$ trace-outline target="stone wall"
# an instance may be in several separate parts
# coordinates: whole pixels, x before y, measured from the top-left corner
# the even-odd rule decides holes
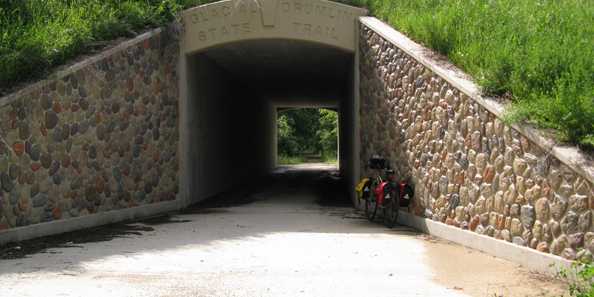
[[[71,218],[176,199],[178,174],[177,146],[178,140],[178,80],[176,72],[179,51],[176,30],[156,30],[124,43],[55,74],[52,79],[40,82],[12,95],[0,99],[0,230]]]
[[[591,259],[594,248],[594,229],[592,210],[594,206],[594,185],[585,177],[559,160],[554,154],[532,141],[516,129],[506,125],[473,96],[462,91],[402,48],[363,24],[360,31],[361,139],[361,172],[367,175],[371,173],[364,167],[371,154],[379,154],[389,158],[399,176],[409,179],[415,185],[415,198],[409,210],[415,214],[481,234],[571,259]]]

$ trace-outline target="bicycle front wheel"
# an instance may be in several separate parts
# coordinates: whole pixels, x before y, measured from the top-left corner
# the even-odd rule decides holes
[[[378,207],[375,195],[372,192],[369,196],[365,201],[365,214],[369,221],[373,221],[375,218],[377,210],[377,206]]]

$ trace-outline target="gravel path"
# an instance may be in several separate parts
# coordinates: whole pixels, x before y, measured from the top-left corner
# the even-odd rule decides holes
[[[348,206],[321,206],[318,188],[307,177],[276,179],[268,186],[249,193],[250,199],[242,199],[248,204],[213,208],[194,208],[181,214],[134,223],[117,225],[117,231],[128,228],[134,232],[116,232],[113,237],[103,236],[98,240],[65,242],[22,258],[0,260],[0,296],[291,296],[560,296],[564,290],[564,284],[524,270],[509,262],[457,245],[426,236],[406,227],[400,227],[390,230],[366,220]]]

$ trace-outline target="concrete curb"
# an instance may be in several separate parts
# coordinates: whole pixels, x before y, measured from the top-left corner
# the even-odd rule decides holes
[[[172,211],[180,210],[181,205],[179,197],[177,200],[145,205],[137,207],[111,211],[74,218],[26,226],[15,228],[0,232],[0,246],[10,242],[15,242],[22,241],[34,238],[58,234],[88,228],[129,220],[138,219]]]
[[[428,219],[419,217],[401,210],[398,220],[400,224],[407,225],[425,233],[463,245],[518,264],[530,270],[545,274],[552,276],[556,276],[560,269],[570,270],[572,262],[563,258],[551,254],[543,253],[537,251],[526,247],[516,245],[511,243],[475,233],[471,231],[465,230]]]

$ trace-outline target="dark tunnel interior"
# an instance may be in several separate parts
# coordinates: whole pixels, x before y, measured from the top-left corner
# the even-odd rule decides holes
[[[355,160],[354,152],[355,140],[354,57],[354,53],[311,42],[277,39],[264,39],[230,43],[212,48],[187,56],[187,71],[188,103],[186,112],[189,120],[187,171],[191,204],[244,184],[252,183],[271,174],[277,165],[276,138],[277,109],[291,107],[329,108],[339,111],[339,161],[340,175],[346,181],[353,180]]]

